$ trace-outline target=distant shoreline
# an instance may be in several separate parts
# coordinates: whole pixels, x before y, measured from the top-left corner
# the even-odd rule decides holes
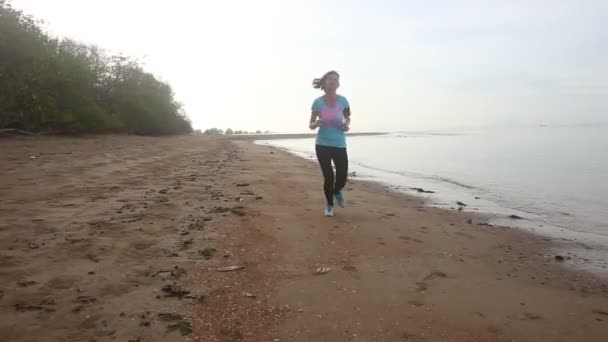
[[[313,138],[317,135],[314,133],[298,133],[294,134],[261,134],[239,135],[223,135],[223,137],[233,140],[266,140],[289,139],[298,139]],[[389,134],[385,132],[363,132],[361,133],[347,133],[347,136],[351,137],[362,136],[376,136]]]

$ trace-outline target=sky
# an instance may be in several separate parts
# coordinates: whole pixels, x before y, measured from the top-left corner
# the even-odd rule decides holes
[[[608,26],[604,22],[608,14],[608,0],[368,0],[235,0],[231,1],[149,0],[12,0],[13,6],[45,21],[44,26],[52,35],[69,38],[140,59],[146,69],[171,85],[178,101],[182,103],[195,128],[204,129],[212,127],[279,132],[307,132],[311,103],[323,93],[311,87],[312,80],[330,70],[337,70],[341,76],[340,93],[350,101],[352,116],[351,131],[388,131],[439,130],[492,126],[554,124],[565,125],[608,121]]]

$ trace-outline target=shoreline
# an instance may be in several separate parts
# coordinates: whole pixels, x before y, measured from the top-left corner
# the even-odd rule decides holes
[[[297,139],[312,138],[316,137],[316,133],[295,133],[291,134],[287,133],[283,134],[277,133],[271,133],[269,134],[259,134],[237,135],[233,135],[223,136],[227,139],[234,140],[284,140]],[[368,136],[377,136],[391,134],[387,132],[354,132],[352,133],[346,133],[347,137]]]
[[[361,173],[355,178],[380,184],[395,191],[411,196],[424,199],[427,206],[444,210],[449,212],[460,211],[472,214],[475,224],[486,227],[492,226],[518,229],[533,234],[534,236],[554,241],[554,252],[565,257],[568,261],[568,266],[581,270],[589,271],[604,279],[608,279],[608,263],[605,256],[608,252],[608,236],[582,231],[578,231],[555,225],[539,219],[532,218],[533,214],[500,206],[495,202],[485,210],[479,210],[478,203],[471,203],[466,199],[453,193],[447,195],[431,186],[426,185],[420,186],[421,182],[404,185],[404,181],[416,181],[409,179],[392,179],[390,173],[370,169],[351,161]],[[259,145],[277,149],[317,165],[316,161],[311,153],[274,144],[269,141],[260,140],[253,142]],[[466,202],[468,206],[460,206],[456,204],[460,201]],[[433,191],[429,194],[424,193],[424,189]],[[354,177],[350,171],[349,178]],[[452,202],[445,202],[448,198]]]
[[[194,341],[451,341],[462,342],[553,341],[603,341],[608,331],[608,283],[589,272],[564,268],[551,249],[554,243],[517,229],[471,225],[472,214],[425,207],[423,199],[394,191],[376,183],[354,179],[346,186],[349,206],[330,219],[322,215],[323,196],[319,166],[281,150],[244,141],[191,136],[166,138],[122,137],[40,138],[0,142],[0,188],[2,196],[0,231],[0,336],[15,342],[31,341],[31,335],[45,336],[45,341],[108,340],[184,341],[176,326]],[[230,271],[220,271],[229,266],[237,267]]]
[[[591,295],[599,295],[595,306],[606,303],[608,292],[606,281],[585,270],[564,267],[564,261],[558,261],[553,250],[556,241],[523,230],[499,226],[488,227],[469,223],[480,215],[475,213],[451,211],[427,206],[424,198],[394,190],[376,182],[355,180],[347,185],[346,196],[356,207],[344,210],[349,217],[339,218],[339,227],[329,233],[343,229],[343,224],[354,224],[365,214],[360,212],[362,203],[380,202],[372,205],[377,210],[368,210],[372,216],[377,211],[383,224],[394,219],[398,221],[391,232],[403,233],[403,225],[420,228],[409,231],[407,236],[397,237],[408,246],[422,244],[417,253],[396,247],[392,256],[395,260],[403,259],[405,264],[390,262],[395,268],[384,265],[377,269],[367,269],[369,278],[363,283],[374,283],[399,279],[415,282],[409,300],[394,314],[408,317],[414,326],[427,319],[437,323],[438,316],[450,317],[442,323],[453,328],[454,321],[475,331],[474,335],[462,336],[457,332],[444,334],[428,331],[412,333],[412,341],[443,340],[455,333],[455,341],[508,341],[514,339],[521,341],[546,341],[596,340],[585,331],[575,338],[567,327],[575,316],[571,314],[571,305]],[[344,269],[350,270],[351,263],[369,264],[363,260],[377,255],[382,265],[389,256],[374,249],[381,249],[394,243],[390,232],[377,230],[375,220],[368,221],[370,232],[359,225],[346,233],[361,235],[360,237],[341,237],[366,246],[365,251],[371,255],[354,254],[356,261],[336,255],[332,262],[345,263]],[[271,159],[288,168],[302,168],[298,171],[289,169],[289,173],[306,174],[306,183],[311,182],[318,204],[323,202],[318,165],[313,161],[308,161],[279,148],[252,144],[246,151],[262,149],[271,151]],[[521,308],[523,313],[505,315],[505,321],[481,333],[476,322],[470,316],[473,307],[486,304],[493,306],[474,312],[472,315],[487,318],[485,310],[497,312]],[[302,329],[314,322],[288,315],[287,326],[292,329],[298,326]],[[425,301],[415,298],[426,297],[435,313],[423,319],[418,318],[420,306],[430,309]],[[438,292],[430,289],[430,284],[442,278],[451,283]],[[315,281],[294,285],[288,281],[286,287],[297,294],[305,286],[314,286]],[[549,320],[544,328],[535,327],[528,322]],[[401,267],[416,269],[420,267],[427,269],[416,277],[417,271],[408,270],[399,271]],[[385,319],[387,309],[378,307],[376,315]],[[572,295],[576,288],[581,290],[579,300]],[[329,303],[349,303],[324,297]],[[564,327],[554,326],[554,319],[561,320]],[[349,298],[362,306],[365,299]],[[440,233],[431,228],[434,224],[442,227]],[[428,246],[423,240],[431,234],[431,242]],[[393,279],[391,270],[402,274]],[[580,287],[574,284],[580,281],[588,284]],[[295,335],[279,335],[290,340]],[[279,297],[284,301],[293,303],[297,301]],[[258,158],[265,152],[258,152],[254,155]],[[367,318],[373,321],[378,319],[372,315]],[[310,293],[308,300],[318,294]],[[391,298],[385,305],[392,306]],[[608,332],[608,326],[599,330]],[[321,261],[315,265],[327,265]],[[324,305],[315,308],[322,311]],[[357,296],[366,297],[357,291]],[[377,281],[376,277],[387,277]],[[534,313],[536,309],[545,313]],[[562,333],[554,332],[563,328]],[[531,307],[529,301],[536,302]],[[558,317],[569,318],[565,321]],[[291,257],[298,258],[292,252]],[[286,290],[274,290],[280,293]]]

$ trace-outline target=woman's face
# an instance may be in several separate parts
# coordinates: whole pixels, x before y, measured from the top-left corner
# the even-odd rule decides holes
[[[340,85],[339,78],[339,76],[335,74],[331,74],[326,77],[325,84],[325,89],[328,91],[333,91],[337,90]]]

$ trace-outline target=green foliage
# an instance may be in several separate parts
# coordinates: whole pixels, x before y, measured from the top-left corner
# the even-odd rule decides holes
[[[122,56],[110,56],[94,46],[88,46],[69,40],[58,40],[48,36],[34,19],[11,7],[6,0],[0,0],[0,128],[17,128],[35,132],[70,133],[91,133],[124,132],[138,134],[167,134],[188,133],[193,130],[180,104],[175,101],[173,93],[169,85],[158,80],[152,74],[145,72],[136,61]]]
[[[219,135],[224,133],[222,129],[212,128],[211,128],[204,131],[204,134],[209,135]]]

